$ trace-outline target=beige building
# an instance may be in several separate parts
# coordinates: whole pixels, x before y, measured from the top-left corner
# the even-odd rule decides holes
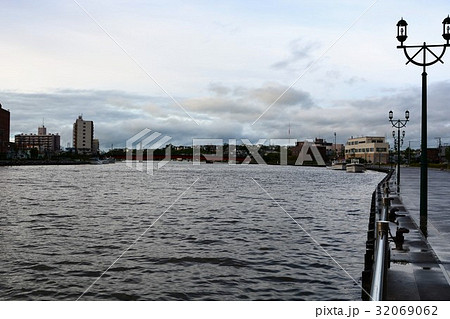
[[[38,128],[38,134],[23,134],[15,135],[15,142],[17,150],[29,150],[34,148],[38,150],[40,154],[47,153],[54,153],[60,151],[60,138],[59,134],[47,134],[47,130],[44,125]]]
[[[94,126],[93,121],[84,121],[81,114],[73,125],[73,146],[78,154],[92,154],[94,145],[93,136],[94,138]]]
[[[347,142],[345,146],[345,159],[351,159],[355,158],[362,159],[370,163],[376,163],[387,164],[389,161],[389,144],[385,142],[385,137],[367,136],[365,137],[350,138]]]

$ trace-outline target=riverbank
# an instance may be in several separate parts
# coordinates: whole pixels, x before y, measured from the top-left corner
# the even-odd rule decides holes
[[[0,161],[0,166],[28,166],[59,165],[81,165],[90,164],[90,161],[86,161],[78,160],[80,161],[70,160],[21,160],[17,160],[15,161]]]

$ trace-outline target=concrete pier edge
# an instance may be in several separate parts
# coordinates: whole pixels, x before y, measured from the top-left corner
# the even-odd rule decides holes
[[[383,295],[383,300],[390,301],[435,301],[450,300],[450,277],[427,239],[422,233],[403,203],[400,195],[392,192],[388,195],[392,199],[388,217],[390,236],[388,254],[388,268],[385,281],[385,291]],[[386,177],[378,186],[373,195],[367,236],[365,260],[365,265],[362,275],[362,300],[371,300],[371,296],[367,295],[371,287],[374,241],[375,237],[374,230],[375,221],[380,205],[377,195],[383,184],[387,183],[391,191],[397,188],[391,172]]]

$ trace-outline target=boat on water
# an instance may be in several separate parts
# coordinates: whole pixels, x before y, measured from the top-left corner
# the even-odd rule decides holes
[[[102,163],[105,164],[112,164],[116,163],[116,159],[112,157],[108,157],[110,158],[106,158],[102,160]]]
[[[330,167],[333,170],[346,170],[346,165],[347,165],[345,161],[341,161],[335,160],[336,161],[332,161],[332,163]]]
[[[89,163],[92,165],[98,165],[103,164],[101,160],[97,158],[92,158],[94,159],[90,159]]]
[[[346,171],[352,173],[361,173],[365,171],[365,167],[364,164],[360,163],[359,164],[359,160],[352,160],[352,162],[346,165]]]
[[[111,164],[115,163],[115,158],[109,158],[101,159],[97,158],[93,158],[90,160],[90,164],[96,165],[107,164]]]

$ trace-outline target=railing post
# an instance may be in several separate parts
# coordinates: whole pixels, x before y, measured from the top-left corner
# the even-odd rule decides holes
[[[386,277],[387,267],[388,239],[389,221],[378,221],[376,225],[376,241],[375,248],[374,271],[372,279],[371,293],[372,300],[377,301],[383,300],[386,294]]]
[[[392,199],[390,196],[389,181],[393,174],[392,169],[385,178],[378,185],[372,196],[372,200],[367,235],[364,269],[362,273],[362,300],[383,300],[386,295],[386,278],[389,261],[389,223],[387,219],[389,215],[390,205]]]
[[[373,301],[383,300],[386,295],[386,279],[389,260],[388,261],[389,245],[389,221],[387,221],[389,213],[390,205],[392,198],[388,196],[390,193],[388,181],[387,179],[384,185],[384,193],[382,199],[383,206],[380,213],[379,219],[376,223],[375,241],[374,250],[374,259],[371,290],[370,294]]]

